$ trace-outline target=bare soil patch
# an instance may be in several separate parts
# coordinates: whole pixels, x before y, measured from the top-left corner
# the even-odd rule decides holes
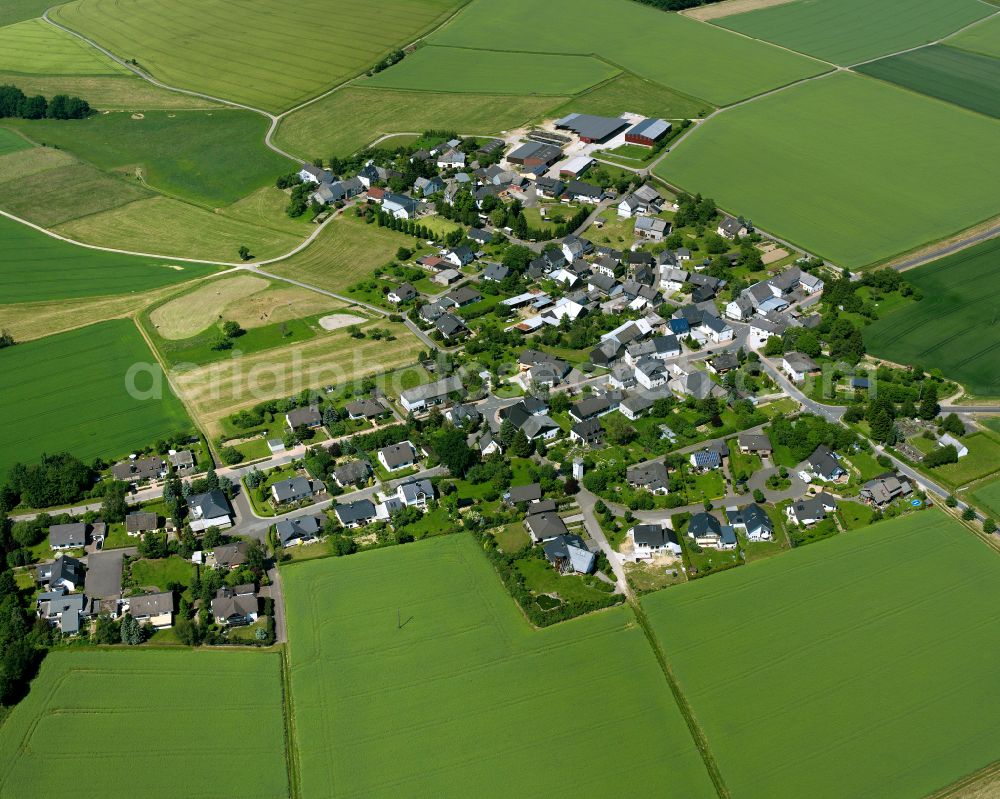
[[[680,12],[685,15],[703,21],[708,21],[764,8],[786,4],[794,0],[725,0],[721,2],[697,7]]]
[[[348,314],[331,314],[323,317],[319,319],[320,326],[325,330],[330,331],[367,321],[364,317]]]

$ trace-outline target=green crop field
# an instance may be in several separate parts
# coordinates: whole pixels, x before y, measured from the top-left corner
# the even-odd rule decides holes
[[[995,12],[990,6],[977,0],[880,0],[876,4],[866,0],[798,0],[718,19],[717,24],[738,32],[842,65],[848,65],[935,41]]]
[[[604,62],[589,56],[505,52],[454,47],[423,47],[395,66],[364,80],[362,84],[398,89],[446,92],[490,93],[523,95],[542,94],[556,95],[575,94],[613,77],[621,71]]]
[[[283,569],[289,628],[292,696],[303,796],[463,796],[469,795],[544,796],[629,794],[694,799],[716,795],[646,639],[628,609],[620,608],[541,630],[530,628],[470,535],[460,534],[344,558],[298,563]],[[552,766],[552,747],[585,754],[585,767]],[[655,756],[632,756],[649,750],[654,740]],[[540,758],[539,745],[551,754]]]
[[[22,799],[59,794],[69,784],[78,799],[174,799],[178,797],[237,796],[252,799],[286,799],[289,792],[284,752],[280,660],[278,654],[242,651],[78,650],[49,653],[29,693],[0,727],[0,799]]]
[[[657,174],[677,186],[712,197],[727,209],[750,217],[758,226],[846,267],[860,267],[949,235],[1000,213],[1000,198],[993,188],[1000,179],[1000,159],[993,158],[1000,132],[999,122],[865,77],[844,74],[825,77],[720,114],[686,137],[656,168]],[[962,147],[941,146],[959,140]]]
[[[39,19],[34,19],[0,28],[0,71],[31,74],[62,75],[105,75],[124,74],[127,70],[81,40]]]
[[[38,17],[48,8],[52,5],[51,0],[6,0],[0,7],[0,26],[7,26],[17,22]]]
[[[131,250],[139,243],[143,251],[170,256],[233,262],[239,262],[238,251],[240,246],[247,245],[257,259],[282,256],[299,244],[309,231],[305,226],[299,236],[280,229],[280,222],[272,229],[215,213],[203,208],[165,197],[152,197],[60,224],[55,228],[56,232],[85,243]]]
[[[974,503],[978,505],[986,512],[995,518],[1000,518],[1000,479],[996,479],[979,486],[978,486],[971,492],[971,496]]]
[[[0,474],[15,462],[33,462],[43,453],[68,451],[87,463],[95,457],[117,457],[166,435],[192,428],[183,406],[170,390],[149,349],[131,320],[112,320],[0,350],[0,394],[5,398],[0,407]],[[153,395],[157,382],[163,386],[156,398],[131,397],[126,387],[129,370],[140,365],[133,377],[136,390]]]
[[[1000,633],[994,609],[1000,598],[1000,556],[954,520],[936,511],[926,511],[866,528],[644,598],[643,603],[680,684],[704,730],[732,796],[746,799],[782,797],[910,799],[928,794],[1000,758],[994,709],[1000,698],[1000,684],[993,678]]]
[[[32,148],[31,144],[21,136],[14,132],[5,128],[0,128],[0,156],[2,156],[22,150]]]
[[[1000,16],[995,16],[968,29],[949,39],[948,45],[1000,58]]]
[[[62,93],[86,98],[92,107],[101,110],[124,110],[135,111],[222,108],[218,103],[160,88],[138,77],[123,74],[92,76],[28,75],[0,71],[0,84],[14,84],[28,95],[41,94],[47,97]]]
[[[274,140],[279,146],[305,158],[352,154],[385,134],[405,132],[418,133],[439,127],[445,120],[459,132],[488,134],[515,127],[544,115],[566,98],[477,95],[384,90],[351,86],[340,90],[282,119]]]
[[[983,396],[1000,396],[1000,327],[996,323],[995,299],[1000,288],[1000,272],[996,268],[1000,255],[1000,239],[993,239],[947,257],[906,272],[905,278],[924,295],[920,302],[907,305],[864,328],[864,340],[872,354],[899,363],[918,364],[925,368],[938,368],[948,377],[963,383],[971,393]]]
[[[193,264],[174,264],[168,261],[109,253],[76,246],[53,238],[17,222],[0,216],[0,295],[5,303],[15,303],[132,293],[169,285],[213,273],[215,267]]]
[[[668,119],[681,119],[707,116],[714,108],[709,103],[683,94],[651,81],[626,73],[568,101],[565,106],[550,112],[555,118],[572,112],[611,116],[617,116],[626,111]]]
[[[79,0],[57,8],[51,16],[62,24],[88,36],[120,57],[136,59],[141,66],[166,83],[273,111],[288,109],[370,68],[393,49],[409,43],[447,18],[457,5],[457,0],[384,0],[376,4],[357,2],[331,4],[322,0],[309,0],[281,6],[280,13],[267,0],[250,0],[236,4],[223,0],[174,0],[167,4],[154,0]]]
[[[1000,59],[942,45],[935,45],[866,64],[858,69],[863,73],[990,116],[1000,118]]]
[[[255,190],[272,183],[277,175],[294,170],[298,166],[264,146],[263,141],[268,125],[264,117],[250,111],[217,109],[210,111],[144,112],[139,120],[127,112],[100,114],[84,120],[21,120],[7,122],[35,141],[58,147],[101,169],[133,176],[139,172],[148,186],[184,199],[214,207],[232,203]]]
[[[633,73],[716,104],[728,104],[826,70],[827,66],[815,60],[732,34],[720,28],[626,0],[548,0],[543,4],[532,0],[509,0],[501,4],[487,0],[473,0],[453,21],[430,37],[430,43],[476,48],[555,53],[593,53]]]

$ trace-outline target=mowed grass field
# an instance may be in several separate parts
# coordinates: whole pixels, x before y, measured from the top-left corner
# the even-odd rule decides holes
[[[219,103],[162,89],[138,77],[125,74],[90,76],[44,75],[34,74],[28,75],[9,72],[0,72],[0,84],[13,84],[29,95],[41,94],[47,97],[62,93],[86,98],[92,107],[101,110],[122,110],[137,111],[222,108]]]
[[[323,0],[310,0],[276,6],[266,0],[251,0],[236,4],[221,0],[174,0],[167,4],[154,0],[79,0],[57,8],[51,16],[66,26],[86,35],[122,58],[133,58],[163,82],[275,112],[285,110],[371,67],[393,49],[409,43],[448,17],[458,4],[457,0],[384,0],[378,3],[348,2],[331,5]]]
[[[996,118],[1000,118],[1000,59],[942,45],[935,45],[872,62],[858,68],[863,73]]]
[[[531,53],[515,53],[454,47],[428,47],[421,48],[396,65],[362,81],[362,85],[369,85],[408,90],[532,95],[537,94],[563,95],[579,93],[620,73],[617,68],[590,56]]]
[[[216,271],[215,267],[109,253],[76,246],[51,237],[20,223],[0,216],[0,296],[5,304],[124,294],[144,291],[211,274]]]
[[[702,117],[713,111],[713,106],[705,101],[685,95],[654,82],[625,73],[570,100],[562,108],[551,111],[551,116],[558,117],[572,112],[611,116],[617,116],[626,111],[669,119],[680,119]]]
[[[935,41],[995,12],[989,5],[978,0],[880,0],[876,4],[866,0],[797,0],[715,20],[716,24],[758,39],[764,40],[844,66]]]
[[[998,759],[996,708],[1000,686],[993,677],[1000,634],[995,607],[1000,599],[1000,556],[954,520],[935,510],[899,518],[644,598],[643,603],[682,688],[702,726],[732,795],[749,799],[781,797],[910,799],[928,794]]]
[[[976,487],[971,493],[972,501],[981,507],[987,514],[991,514],[994,519],[1000,518],[1000,479],[996,479]]]
[[[33,145],[24,138],[15,132],[4,128],[0,128],[0,157],[15,152],[26,149],[30,149]]]
[[[947,257],[905,272],[906,280],[921,291],[923,298],[919,303],[911,303],[865,327],[863,331],[865,343],[872,354],[899,363],[919,364],[926,368],[938,368],[948,377],[962,383],[970,393],[982,396],[1000,396],[1000,327],[997,323],[996,297],[1000,287],[1000,239],[993,239]]]
[[[439,126],[445,120],[459,132],[489,134],[516,127],[542,116],[568,98],[530,97],[401,91],[350,86],[339,90],[283,118],[275,136],[275,144],[305,158],[351,154],[386,134],[406,132],[418,133]]]
[[[27,697],[17,705],[0,729],[0,798],[5,799],[51,796],[71,785],[73,795],[82,799],[173,799],[179,796],[238,796],[250,799],[286,799],[289,791],[284,752],[280,662],[278,654],[242,651],[82,650],[51,652],[45,659]]]
[[[142,251],[169,256],[211,260],[239,264],[238,248],[246,244],[255,258],[260,259],[283,255],[302,242],[310,230],[307,226],[296,236],[279,223],[270,228],[212,211],[167,197],[151,196],[146,198],[59,224],[54,228],[56,232],[84,243],[123,249],[132,249],[139,245]]]
[[[209,111],[152,111],[134,115],[127,112],[99,114],[84,120],[12,120],[7,123],[35,141],[58,147],[101,169],[133,177],[140,174],[145,185],[180,198],[212,207],[227,205],[274,181],[277,175],[294,170],[298,165],[267,148],[262,142],[269,123],[261,115],[248,111],[232,109],[216,109]]]
[[[0,28],[0,71],[33,74],[85,76],[127,74],[126,69],[81,40],[39,19],[33,19]]]
[[[993,188],[1000,179],[1000,159],[993,158],[1000,135],[999,122],[863,76],[832,75],[798,86],[716,116],[686,138],[656,167],[656,173],[674,185],[712,197],[728,210],[748,216],[758,225],[842,266],[853,268],[870,264],[962,230],[1000,213],[1000,197]]]
[[[305,562],[282,569],[289,628],[292,698],[303,796],[559,796],[642,795],[689,799],[716,795],[646,639],[628,609],[620,608],[538,631],[528,626],[471,536],[460,534],[344,558]]]
[[[171,391],[153,357],[132,320],[121,319],[101,323],[17,345],[0,351],[0,394],[5,399],[0,406],[0,475],[15,462],[34,462],[42,453],[69,452],[86,462],[96,457],[117,457],[174,432],[190,430],[192,426],[183,406]],[[133,398],[127,388],[127,374],[139,364],[132,384],[141,392],[152,395],[158,382],[163,388],[154,398]]]
[[[544,4],[531,0],[507,0],[501,4],[488,0],[474,0],[448,24],[428,38],[430,43],[475,48],[554,53],[595,54],[635,74],[722,106],[829,69],[815,60],[733,34],[723,29],[627,0],[548,0]],[[516,89],[516,80],[511,80],[512,91]]]
[[[1000,16],[995,16],[966,30],[949,39],[948,45],[1000,58]]]
[[[269,272],[299,280],[329,291],[340,292],[360,280],[370,277],[373,270],[393,260],[400,246],[412,248],[421,240],[379,226],[374,223],[369,224],[347,213],[327,223],[317,238],[305,249],[290,258],[267,266]]]
[[[220,361],[172,373],[179,391],[210,436],[222,432],[221,419],[264,400],[293,395],[309,388],[343,387],[369,376],[382,375],[398,367],[414,364],[423,348],[421,343],[403,324],[380,321],[361,325],[362,331],[375,327],[389,331],[396,340],[353,339],[344,328],[322,333],[306,341],[242,355],[223,353]]]

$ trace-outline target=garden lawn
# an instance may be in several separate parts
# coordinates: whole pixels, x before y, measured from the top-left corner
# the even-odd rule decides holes
[[[677,15],[626,0],[549,0],[541,5],[534,0],[509,0],[501,4],[485,0],[473,0],[453,21],[429,37],[429,43],[502,50],[506,42],[510,50],[552,53],[593,53],[637,75],[716,104],[728,104],[829,69],[826,64]]]
[[[131,574],[133,579],[138,586],[144,588],[156,588],[162,590],[168,590],[168,586],[176,583],[186,587],[190,585],[195,574],[195,565],[190,561],[176,555],[165,559],[157,560],[138,560],[131,564]]]
[[[166,83],[275,112],[287,109],[370,68],[389,52],[411,42],[452,14],[456,0],[386,0],[377,4],[346,2],[332,6],[323,0],[307,0],[282,7],[279,14],[267,0],[252,0],[235,5],[225,0],[175,0],[167,5],[156,0],[120,0],[114,4],[99,0],[79,0],[54,10],[53,17],[63,24],[90,37],[122,58],[136,58],[141,66]]]
[[[174,397],[152,355],[131,320],[114,320],[20,344],[0,351],[0,438],[0,474],[16,462],[35,462],[41,454],[68,451],[86,463],[97,457],[115,458],[177,432],[193,429],[181,403]],[[126,389],[127,374],[134,365],[140,365],[134,376],[135,389],[151,398],[132,398]]]
[[[939,479],[946,484],[955,487],[986,477],[1000,470],[1000,436],[988,431],[982,431],[961,438],[962,443],[968,448],[968,454],[953,464],[947,464],[936,468],[923,470],[935,480]]]
[[[872,62],[859,68],[863,73],[996,118],[1000,118],[1000,59],[941,45],[935,45]]]
[[[216,271],[216,267],[194,264],[175,264],[167,260],[110,253],[79,247],[48,236],[20,223],[0,217],[0,293],[5,303],[14,303],[131,293],[160,287],[211,274]]]
[[[996,479],[976,487],[971,493],[972,500],[995,518],[1000,517],[1000,479]]]
[[[528,796],[597,795],[614,792],[694,799],[716,795],[651,650],[627,608],[618,608],[535,631],[525,621],[472,537],[461,534],[349,556],[290,565],[282,570],[289,629],[292,697],[303,796],[372,796],[404,793],[413,796],[464,797],[475,784],[479,793]],[[587,746],[586,768],[574,769],[571,781],[564,770],[535,755],[539,741],[574,741],[582,746],[587,741],[614,740],[614,746]],[[657,757],[633,759],[627,769],[620,769],[622,753],[639,750],[655,737]],[[619,686],[625,673],[632,690],[615,692],[615,701],[593,706],[579,694],[601,696]],[[375,673],[392,674],[392,679],[374,679]]]
[[[674,184],[712,196],[725,208],[750,216],[759,227],[784,237],[845,267],[861,267],[971,226],[1000,212],[1000,199],[992,188],[1000,178],[1000,159],[991,157],[1000,134],[1000,122],[867,78],[844,73],[803,84],[714,117],[684,139],[656,168],[656,173]],[[941,147],[943,141],[962,141],[962,147]],[[930,186],[937,200],[928,202]]]
[[[869,506],[860,503],[847,501],[843,501],[839,503],[838,509],[842,522],[847,530],[853,530],[866,527],[871,523],[873,512]]]
[[[716,20],[718,25],[844,66],[936,41],[993,12],[989,5],[973,0],[881,0],[874,4],[866,0],[798,0]]]
[[[351,86],[339,90],[283,118],[275,136],[277,145],[302,157],[329,157],[330,153],[342,156],[353,153],[387,134],[422,131],[439,127],[445,121],[459,133],[498,133],[543,116],[566,98],[540,97],[524,97],[402,91]],[[391,140],[386,146],[395,146]]]
[[[906,272],[906,280],[922,293],[923,299],[888,314],[863,329],[864,342],[872,354],[899,363],[918,364],[926,369],[937,368],[948,378],[962,383],[970,393],[982,396],[1000,395],[1000,328],[995,323],[995,298],[1000,290],[1000,272],[995,267],[1000,257],[1000,239],[994,239]]]
[[[686,95],[655,82],[625,73],[572,99],[564,106],[554,111],[552,115],[558,117],[574,112],[615,117],[626,111],[667,119],[681,119],[707,116],[713,107],[705,101]]]
[[[263,141],[268,125],[266,118],[249,111],[230,109],[217,109],[210,111],[145,111],[139,120],[127,112],[102,113],[83,120],[8,120],[7,124],[14,126],[31,139],[60,148],[101,169],[131,176],[141,172],[145,184],[164,193],[211,207],[227,205],[274,181],[277,175],[297,170],[298,165],[264,146]]]
[[[534,557],[517,560],[517,568],[521,573],[529,590],[535,594],[556,594],[565,601],[599,601],[607,596],[607,592],[599,590],[587,585],[584,577],[577,575],[561,575],[556,572],[548,561],[541,558]]]
[[[86,76],[126,74],[127,70],[83,41],[39,19],[33,19],[0,28],[0,71],[31,74]]]
[[[167,650],[78,650],[49,652],[27,697],[17,704],[0,729],[0,799],[20,799],[54,795],[72,783],[74,796],[83,799],[173,799],[178,796],[238,796],[250,799],[284,799],[289,793],[284,752],[280,655],[253,651]],[[134,746],[125,768],[120,749],[105,742],[145,740],[155,730],[156,746]],[[220,761],[219,751],[241,751],[241,758]],[[51,751],[52,740],[61,740],[58,756]]]
[[[576,94],[619,74],[621,70],[591,56],[530,53],[515,53],[490,50],[477,50],[458,47],[423,47],[396,65],[365,80],[360,84],[407,90],[533,95],[541,94],[556,95]]]
[[[793,796],[838,799],[845,796],[899,799],[924,796],[997,759],[995,706],[1000,699],[1000,683],[993,679],[1000,634],[995,608],[1000,600],[1000,557],[958,523],[937,511],[922,511],[643,598],[642,602],[686,698],[701,725],[732,795],[751,799]],[[720,662],[727,664],[726,690],[720,691],[715,670]]]

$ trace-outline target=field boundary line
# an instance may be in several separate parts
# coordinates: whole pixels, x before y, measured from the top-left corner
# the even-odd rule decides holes
[[[985,782],[987,778],[1000,775],[1000,761],[996,761],[981,769],[963,777],[947,786],[927,795],[924,799],[945,799],[956,796],[965,789],[974,788],[981,782]]]
[[[280,667],[282,695],[283,726],[285,739],[284,743],[286,767],[291,799],[298,799],[301,795],[301,782],[298,755],[297,738],[295,728],[294,707],[291,686],[291,666],[289,660],[288,643],[280,646]]]
[[[638,600],[629,600],[628,602],[659,664],[680,712],[686,723],[695,745],[702,759],[711,780],[720,799],[731,799],[731,795],[709,745],[708,741],[667,659],[666,655],[647,618],[644,610]]]

